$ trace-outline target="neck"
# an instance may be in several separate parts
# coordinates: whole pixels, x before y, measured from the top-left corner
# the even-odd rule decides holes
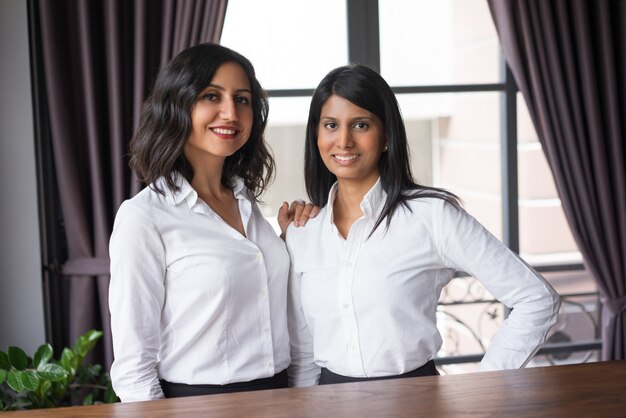
[[[212,196],[218,198],[226,192],[231,193],[231,191],[224,187],[222,183],[222,174],[224,162],[224,159],[209,158],[208,160],[198,161],[197,159],[193,161],[189,160],[194,172],[193,178],[191,182],[191,185],[198,194]]]
[[[360,212],[360,206],[364,196],[367,194],[374,185],[378,179],[378,176],[365,181],[355,181],[344,179],[337,179],[337,195],[334,202],[340,201],[343,207],[353,210],[358,209]]]
[[[353,223],[363,215],[360,205],[365,195],[375,183],[377,178],[376,176],[372,181],[364,181],[362,180],[356,181],[345,179],[338,179],[338,190],[333,205],[333,217],[334,223],[343,238],[348,240],[348,234]]]
[[[363,198],[364,194],[359,191],[353,190],[346,190],[339,186],[333,205],[333,211],[336,217],[341,215],[350,217],[350,214],[361,214],[360,204]]]

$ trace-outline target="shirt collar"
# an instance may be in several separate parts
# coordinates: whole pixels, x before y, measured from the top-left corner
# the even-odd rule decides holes
[[[375,184],[372,187],[365,195],[360,203],[360,207],[367,219],[376,219],[382,210],[387,195],[384,191],[379,177]],[[329,192],[327,203],[328,222],[334,226],[333,206],[338,190],[338,183],[335,181]]]
[[[198,199],[198,195],[189,182],[179,173],[173,174],[175,183],[179,190],[175,191],[172,191],[168,188],[164,177],[159,178],[156,182],[166,193],[166,199],[169,205],[178,205],[184,200],[186,200],[189,207],[193,207],[196,203]],[[243,180],[239,177],[233,177],[233,192],[236,199],[241,200],[241,199],[250,200]]]
[[[233,192],[235,197],[239,200],[243,199],[247,200],[251,200],[247,189],[245,186],[243,179],[239,177],[234,177],[233,180]]]

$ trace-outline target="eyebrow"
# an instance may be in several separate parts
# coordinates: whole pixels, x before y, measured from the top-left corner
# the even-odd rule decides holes
[[[363,120],[373,121],[374,119],[373,117],[367,116],[358,116],[350,119],[351,122]],[[337,120],[337,118],[332,116],[324,116],[320,117],[320,120]]]
[[[212,84],[209,84],[205,90],[209,88],[214,88],[224,92],[225,88],[219,85],[211,83]],[[252,94],[251,90],[246,88],[242,88],[235,90],[236,93],[240,93],[244,92],[247,93]]]

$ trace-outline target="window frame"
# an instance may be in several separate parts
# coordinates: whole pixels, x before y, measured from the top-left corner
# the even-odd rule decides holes
[[[499,54],[500,72],[500,83],[428,85],[391,86],[395,94],[494,92],[500,92],[500,133],[502,242],[515,253],[519,254],[520,247],[519,222],[518,158],[517,97],[518,89],[511,71],[500,50]],[[368,66],[380,73],[380,45],[378,0],[346,0],[347,14],[348,58],[350,63],[360,63]],[[596,340],[561,344],[547,344],[538,351],[537,355],[577,351],[601,350],[601,342],[598,335]],[[584,263],[556,263],[532,267],[540,272],[560,272],[585,270]],[[272,89],[267,91],[269,97],[311,97],[315,89]],[[476,362],[482,360],[482,354],[467,355],[437,358],[437,365],[443,365]],[[574,297],[587,295],[587,293],[561,295],[563,298]],[[456,277],[468,276],[463,272],[458,272]],[[510,309],[505,307],[505,317],[510,313]]]

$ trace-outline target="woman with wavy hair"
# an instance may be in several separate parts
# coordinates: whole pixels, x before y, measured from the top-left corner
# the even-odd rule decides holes
[[[256,202],[273,175],[274,163],[263,138],[268,116],[268,100],[257,79],[251,62],[236,52],[216,44],[202,44],[183,51],[160,71],[150,96],[143,105],[139,127],[131,142],[131,164],[147,187],[119,207],[110,241],[111,277],[109,296],[114,354],[111,375],[114,389],[124,402],[193,395],[285,387],[287,382],[286,369],[290,361],[286,311],[286,298],[289,261],[284,244],[261,214]],[[279,213],[280,224],[284,226],[293,215],[284,204]]]
[[[305,156],[305,182],[311,202],[323,208],[304,228],[288,228],[287,247],[291,257],[290,287],[288,307],[292,360],[289,373],[292,385],[299,386],[438,374],[433,361],[443,342],[436,325],[436,306],[443,287],[450,282],[456,269],[464,271],[479,279],[493,295],[513,310],[494,338],[480,365],[481,370],[523,367],[545,340],[551,326],[555,323],[560,303],[555,291],[542,277],[494,237],[461,207],[456,196],[444,190],[417,184],[411,174],[407,137],[398,104],[392,90],[379,74],[363,65],[336,68],[321,81],[312,98],[306,133]]]

